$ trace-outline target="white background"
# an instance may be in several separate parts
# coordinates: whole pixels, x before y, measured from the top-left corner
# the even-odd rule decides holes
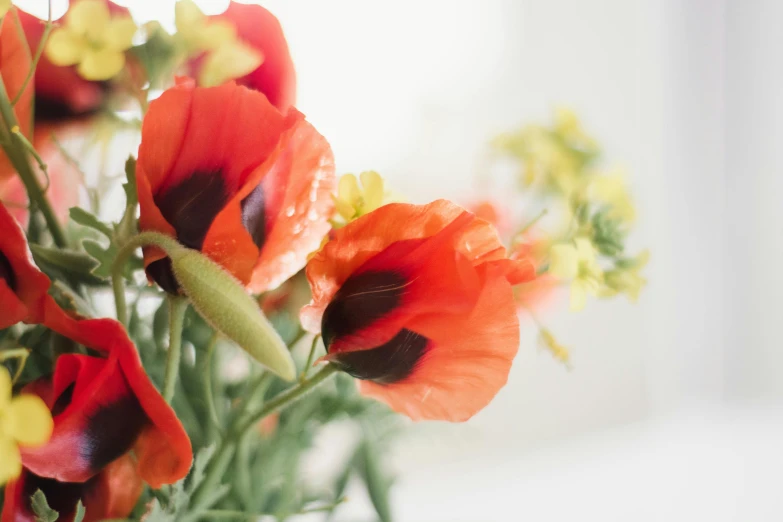
[[[562,342],[573,349],[573,368],[570,372],[536,349],[534,327],[523,323],[523,343],[508,385],[488,408],[465,425],[418,425],[388,460],[401,472],[394,490],[394,509],[401,522],[574,521],[768,521],[783,520],[783,354],[780,341],[783,271],[781,146],[783,118],[782,2],[775,0],[498,0],[467,1],[401,0],[281,0],[264,2],[282,21],[298,69],[299,107],[332,144],[340,173],[374,169],[415,202],[444,196],[464,202],[489,192],[475,183],[486,141],[498,132],[547,118],[553,105],[570,104],[603,145],[608,157],[628,168],[640,215],[633,248],[650,247],[649,285],[636,307],[623,301],[595,303],[579,315],[551,311],[545,319]],[[357,488],[336,520],[372,521],[367,499]],[[127,2],[140,18],[172,18],[172,0]],[[316,471],[338,453],[339,437],[325,437],[313,462]],[[201,0],[204,10],[219,12],[227,2]]]

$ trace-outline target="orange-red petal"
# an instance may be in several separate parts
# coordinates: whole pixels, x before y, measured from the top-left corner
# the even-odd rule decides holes
[[[56,417],[53,437],[45,447],[23,451],[23,464],[37,474],[65,481],[83,481],[95,475],[105,463],[107,456],[123,454],[132,447],[136,456],[139,475],[154,488],[181,480],[187,473],[193,460],[190,441],[175,413],[165,402],[146,374],[136,351],[122,326],[116,321],[109,319],[75,320],[61,315],[47,315],[47,326],[77,342],[105,354],[106,358],[64,354],[58,360],[53,380],[55,396],[62,396],[72,386],[72,397],[66,409]],[[123,436],[115,435],[116,440],[103,441],[94,434],[107,433],[121,426]],[[79,449],[77,442],[85,444],[92,440],[99,453]],[[97,426],[99,420],[103,427]]]
[[[211,88],[198,88],[187,82],[182,82],[151,103],[144,122],[137,166],[138,189],[141,211],[140,228],[174,236],[185,245],[202,251],[247,285],[253,278],[252,289],[260,291],[282,282],[304,266],[307,254],[317,247],[327,228],[332,206],[330,194],[334,183],[333,161],[328,144],[304,119],[303,115],[292,108],[285,115],[274,108],[262,94],[231,83]],[[167,279],[162,252],[148,247],[144,255],[148,274],[168,291],[173,289],[162,281]]]
[[[4,205],[0,204],[0,263],[0,274],[0,308],[3,312],[0,316],[0,330],[21,321],[38,323],[43,319],[45,302],[50,298],[47,293],[50,285],[50,280],[33,263],[23,230]]]
[[[511,287],[497,268],[488,268],[481,273],[483,286],[473,311],[456,321],[450,316],[422,318],[412,321],[408,327],[412,330],[421,332],[431,339],[432,345],[411,374],[405,380],[385,385],[366,380],[361,381],[359,386],[362,393],[386,402],[394,410],[416,420],[443,420],[458,422],[467,420],[486,406],[506,383],[513,359],[518,351],[519,341],[519,325]]]
[[[328,354],[325,358],[361,380],[361,392],[383,399],[396,410],[416,419],[466,420],[485,406],[505,383],[519,342],[519,327],[512,285],[535,278],[534,266],[528,261],[508,259],[493,226],[450,202],[439,201],[423,206],[391,203],[336,231],[332,240],[308,263],[307,274],[314,301],[302,311],[305,326],[322,333]]]

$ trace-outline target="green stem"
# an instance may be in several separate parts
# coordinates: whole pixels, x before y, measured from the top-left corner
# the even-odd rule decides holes
[[[260,411],[249,417],[239,421],[232,431],[223,441],[207,469],[204,480],[193,496],[192,506],[197,510],[209,507],[203,504],[207,495],[218,484],[234,454],[238,440],[261,420],[265,417],[292,404],[306,395],[338,370],[337,366],[333,364],[328,364],[309,379],[281,393],[264,405]]]
[[[24,369],[28,357],[30,353],[30,350],[26,348],[13,348],[0,352],[0,363],[10,359],[19,359],[19,361],[15,372],[12,378],[12,383],[15,384]]]
[[[307,374],[313,362],[314,357],[317,345],[320,338],[320,334],[316,334],[312,342],[310,351],[304,367],[300,376],[300,382],[304,382],[306,380]]]
[[[205,351],[202,372],[202,376],[204,383],[205,401],[210,418],[214,426],[219,429],[219,419],[214,399],[214,394],[212,382],[212,361],[217,343],[219,333],[215,330],[209,341]]]
[[[19,126],[7,93],[2,75],[0,75],[0,115],[4,123],[5,130],[9,138],[9,142],[3,145],[4,150],[23,183],[26,189],[29,198],[43,214],[53,240],[58,247],[65,247],[67,243],[64,232],[30,164],[29,159],[26,153],[27,147],[11,129]]]
[[[338,366],[329,363],[310,378],[284,392],[279,394],[273,399],[267,402],[260,411],[250,417],[234,431],[241,436],[241,435],[253,427],[254,425],[267,416],[290,405],[303,397],[317,387],[317,386],[339,370]]]
[[[123,269],[130,256],[134,253],[136,249],[143,246],[154,245],[164,250],[167,254],[174,250],[184,248],[174,239],[161,233],[153,232],[143,232],[131,238],[120,248],[112,265],[111,273],[112,279],[112,286],[114,295],[118,321],[127,327],[128,320],[127,308],[123,278]]]
[[[174,395],[177,379],[179,372],[181,357],[182,334],[185,315],[189,303],[187,299],[182,297],[169,296],[169,318],[170,322],[169,337],[170,341],[168,351],[163,389],[163,397],[166,402],[170,404]]]

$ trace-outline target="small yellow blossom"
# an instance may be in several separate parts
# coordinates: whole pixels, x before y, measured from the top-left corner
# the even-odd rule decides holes
[[[550,251],[550,258],[549,273],[562,280],[571,280],[570,291],[570,307],[572,311],[578,311],[583,309],[586,303],[587,295],[597,295],[603,281],[603,273],[597,261],[597,253],[591,242],[585,238],[578,238],[572,243],[555,244]]]
[[[184,51],[188,56],[206,53],[199,73],[198,84],[204,86],[215,86],[246,75],[258,68],[263,62],[265,56],[258,50],[238,40],[235,26],[226,20],[212,20],[204,14],[192,0],[179,0],[175,6],[175,22],[177,29],[176,37]]]
[[[64,66],[76,65],[80,75],[89,80],[108,80],[121,71],[125,63],[124,51],[132,46],[132,40],[137,28],[131,17],[126,15],[111,16],[106,2],[102,0],[79,0],[73,4],[66,15],[64,24],[52,32],[46,47],[46,55],[55,65]]]
[[[595,153],[599,150],[596,141],[588,134],[584,130],[578,117],[571,109],[564,107],[559,107],[555,109],[555,123],[554,127],[559,136],[570,145],[584,152]]]
[[[175,5],[175,23],[177,30],[177,36],[181,41],[186,50],[191,54],[204,51],[216,49],[226,42],[230,42],[236,38],[236,30],[229,22],[221,20],[210,20],[198,7],[192,0],[179,0]]]
[[[0,365],[0,485],[19,476],[22,468],[19,446],[36,447],[45,444],[51,436],[53,428],[53,422],[50,411],[39,397],[32,395],[23,395],[12,398],[12,383],[11,376],[5,368]]]
[[[223,43],[220,47],[207,54],[199,74],[199,84],[206,87],[219,85],[231,80],[245,76],[256,69],[263,61],[262,55],[256,50],[238,41],[238,40]]]
[[[335,200],[336,209],[339,215],[346,223],[371,212],[389,202],[389,196],[385,189],[384,179],[375,171],[365,171],[360,174],[358,181],[354,174],[345,174],[339,179],[338,194]],[[358,185],[361,180],[361,187]]]
[[[558,343],[550,331],[545,328],[541,328],[539,334],[539,340],[541,345],[550,352],[555,359],[568,366],[570,362],[570,351],[564,346]]]
[[[637,301],[641,291],[648,281],[639,273],[646,265],[649,260],[649,251],[644,249],[636,258],[620,261],[616,264],[615,268],[604,273],[604,284],[599,291],[599,296],[605,298],[614,296],[620,293],[625,293],[632,302]]]
[[[0,16],[4,16],[8,11],[10,9],[12,4],[11,0],[0,0]]]
[[[627,188],[624,175],[620,172],[614,172],[609,174],[601,174],[594,177],[590,183],[588,190],[590,197],[597,202],[605,204],[609,207],[609,216],[628,223],[634,222],[636,215],[636,211]]]

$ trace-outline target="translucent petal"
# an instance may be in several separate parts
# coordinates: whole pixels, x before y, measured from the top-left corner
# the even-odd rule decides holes
[[[45,444],[51,436],[53,428],[53,422],[51,414],[42,399],[34,395],[22,395],[12,400],[5,412],[4,419],[4,430],[6,435],[11,437],[24,446],[36,447]]]
[[[361,191],[356,177],[352,174],[346,174],[340,178],[338,186],[338,198],[347,203],[353,205],[361,196]]]
[[[58,28],[52,32],[46,45],[46,57],[54,64],[60,66],[69,66],[78,63],[82,58],[87,49],[87,45],[83,38],[75,35],[65,28]]]
[[[569,280],[575,278],[578,272],[578,256],[576,248],[569,244],[559,244],[553,246],[550,251],[550,258],[549,273],[560,279]]]
[[[380,207],[383,203],[384,191],[384,182],[382,177],[377,172],[371,171],[367,171],[360,174],[360,178],[364,191],[365,199],[364,204],[363,213],[367,213]]]
[[[199,76],[199,84],[206,87],[220,85],[230,80],[245,76],[257,68],[264,61],[261,53],[239,42],[232,42],[220,46],[217,50],[210,53],[205,60]]]
[[[205,19],[205,16],[195,3],[190,0],[179,0],[175,5],[175,23],[179,32],[187,32],[187,31],[203,24]]]
[[[78,67],[78,71],[81,76],[88,80],[107,80],[113,77],[122,70],[125,63],[125,58],[123,53],[108,49],[103,49],[98,51],[92,50],[87,51]]]
[[[591,241],[585,238],[577,238],[575,241],[578,261],[583,262],[587,264],[592,264],[596,259],[596,251]]]
[[[20,475],[22,470],[21,457],[19,450],[14,441],[9,438],[0,435],[0,486],[8,481],[16,478]]]
[[[217,50],[222,46],[227,44],[238,43],[236,37],[236,29],[233,25],[226,21],[221,20],[217,20],[211,22],[202,29],[199,36],[200,45],[205,49]]]
[[[123,16],[124,17],[117,17],[111,20],[106,29],[103,40],[106,47],[116,51],[124,51],[132,46],[132,40],[138,28],[132,18]]]
[[[89,40],[100,40],[110,21],[110,14],[107,3],[103,0],[80,0],[73,3],[66,16],[66,29],[76,35],[86,36]]]

